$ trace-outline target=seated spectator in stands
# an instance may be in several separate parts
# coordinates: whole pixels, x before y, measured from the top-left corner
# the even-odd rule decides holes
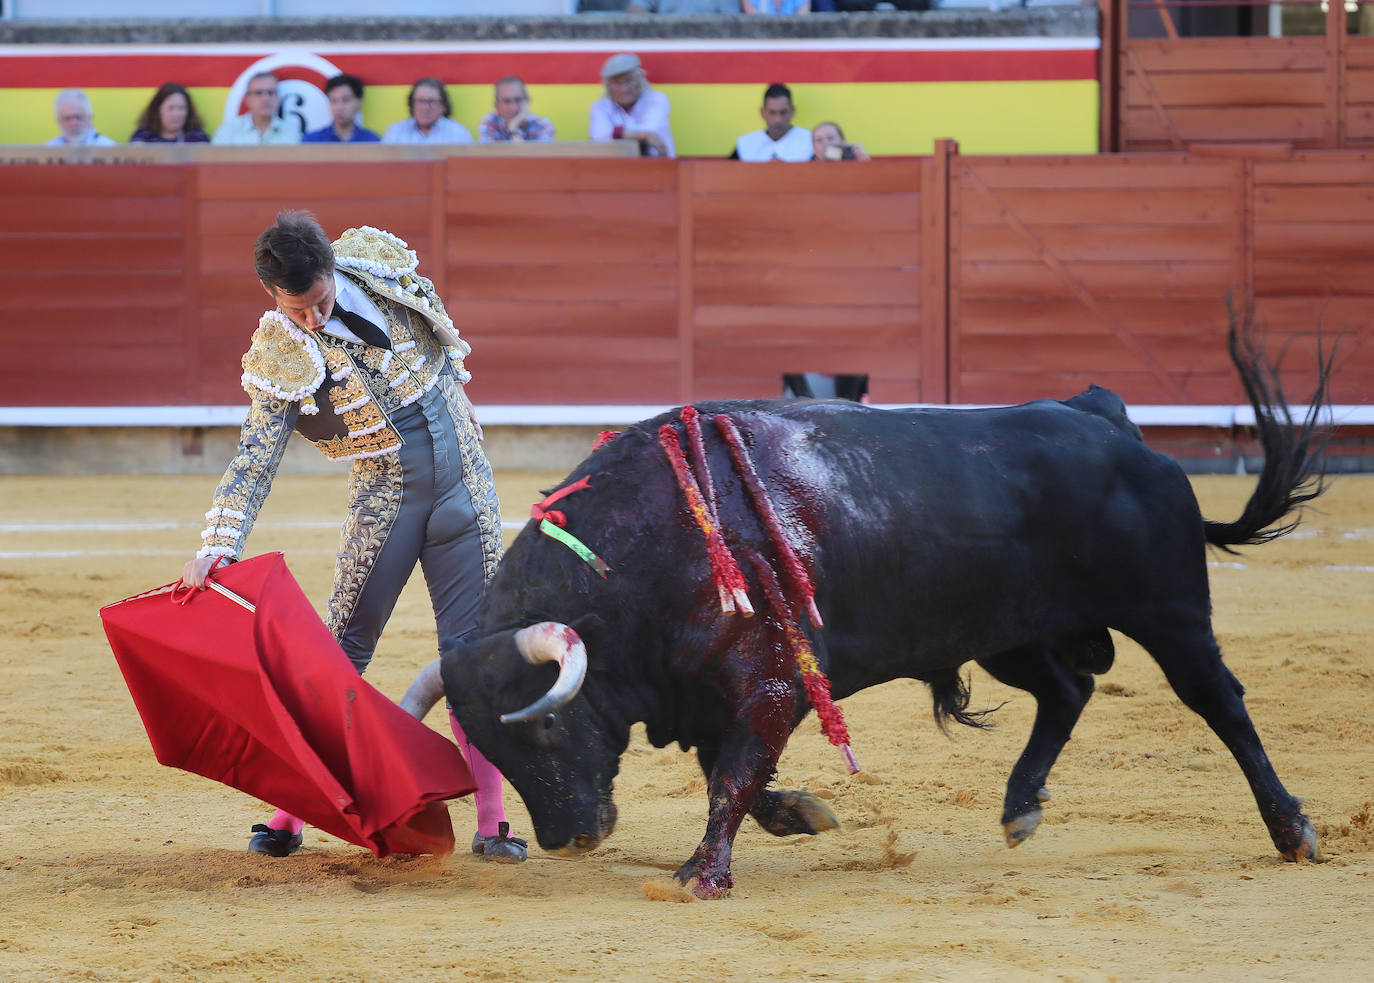
[[[138,118],[135,131],[130,138],[130,143],[207,143],[209,138],[188,91],[178,83],[170,82],[162,84]]]
[[[532,114],[529,109],[531,100],[524,81],[518,77],[508,75],[494,84],[494,110],[483,118],[479,126],[479,139],[480,143],[511,142],[551,142],[555,136],[555,128],[551,120]]]
[[[814,154],[810,130],[792,125],[795,109],[788,86],[773,82],[765,91],[760,114],[767,127],[738,137],[732,157],[743,161],[758,162],[776,160],[795,162],[810,161]]]
[[[249,111],[224,121],[216,131],[212,139],[212,144],[238,146],[296,144],[302,141],[301,125],[295,118],[283,119],[277,115],[279,104],[278,80],[272,72],[259,72],[248,80],[245,99]]]
[[[871,160],[870,156],[860,144],[847,142],[838,123],[832,122],[822,122],[812,129],[813,160],[826,161],[851,160]]]
[[[93,111],[88,97],[80,89],[70,89],[60,92],[54,102],[55,118],[62,132],[47,142],[47,146],[115,146],[116,141],[97,132],[93,124]]]
[[[377,142],[381,139],[378,134],[358,124],[358,114],[361,107],[364,90],[362,81],[352,75],[340,74],[329,79],[324,87],[329,102],[332,118],[331,124],[317,130],[306,133],[302,142]]]
[[[466,127],[450,118],[451,102],[444,83],[437,78],[427,77],[418,80],[414,83],[407,99],[411,116],[390,126],[383,135],[381,142],[391,144],[471,144],[474,140]]]
[[[636,55],[625,53],[611,56],[603,65],[601,72],[606,94],[590,106],[588,134],[591,140],[633,139],[639,142],[642,156],[675,157],[675,151],[670,122],[670,104],[666,95],[651,89],[644,74],[640,60]]]
[[[805,14],[811,12],[811,3],[807,0],[741,0],[742,12],[746,14],[777,15]]]
[[[631,0],[625,8],[628,13],[647,13],[672,15],[737,14],[741,12],[741,0]]]

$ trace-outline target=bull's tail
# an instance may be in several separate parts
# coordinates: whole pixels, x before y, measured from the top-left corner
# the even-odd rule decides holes
[[[969,683],[966,677],[961,674],[957,667],[919,677],[929,685],[932,696],[934,720],[942,731],[948,732],[949,721],[985,730],[993,725],[990,721],[985,719],[1002,705],[979,711],[968,711],[971,694]]]
[[[1316,390],[1300,423],[1295,421],[1280,384],[1279,369],[1282,357],[1272,365],[1245,327],[1239,327],[1233,310],[1228,337],[1228,349],[1255,415],[1255,427],[1266,458],[1256,486],[1240,517],[1231,523],[1204,521],[1207,542],[1231,553],[1230,546],[1264,543],[1284,535],[1297,527],[1299,506],[1319,496],[1325,487],[1325,469],[1321,451],[1330,432],[1330,424],[1322,422],[1323,409],[1329,407],[1329,385],[1335,354],[1335,345],[1329,353],[1324,352],[1318,327],[1318,374]]]

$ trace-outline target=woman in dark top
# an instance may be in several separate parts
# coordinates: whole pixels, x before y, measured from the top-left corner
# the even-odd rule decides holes
[[[179,84],[170,81],[159,88],[139,118],[136,129],[129,142],[168,143],[195,142],[202,143],[210,141],[188,91]]]

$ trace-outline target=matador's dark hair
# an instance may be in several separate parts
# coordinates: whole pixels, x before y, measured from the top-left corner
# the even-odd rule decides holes
[[[291,294],[303,294],[309,291],[320,278],[332,274],[335,265],[333,250],[327,235],[311,213],[304,211],[283,211],[276,216],[276,221],[259,236],[255,246],[255,272],[264,284]]]

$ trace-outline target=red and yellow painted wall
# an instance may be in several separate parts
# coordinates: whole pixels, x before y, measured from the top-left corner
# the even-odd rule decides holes
[[[51,101],[62,88],[82,88],[91,98],[98,130],[123,143],[155,88],[167,80],[187,85],[210,132],[237,106],[249,74],[262,68],[273,69],[284,82],[284,104],[301,113],[311,128],[328,123],[327,105],[320,90],[327,77],[341,71],[359,76],[368,86],[363,109],[365,125],[379,132],[407,115],[405,100],[410,83],[421,76],[437,76],[448,82],[454,117],[473,131],[492,103],[491,82],[508,74],[527,80],[537,112],[554,120],[560,139],[586,139],[587,107],[600,95],[599,66],[609,54],[628,49],[640,54],[651,83],[672,99],[674,136],[681,156],[728,156],[738,135],[762,126],[758,113],[763,87],[777,80],[792,86],[800,126],[839,120],[848,136],[876,155],[926,155],[937,138],[954,138],[967,154],[1095,153],[1098,145],[1098,43],[1095,37],[776,42],[712,41],[573,42],[324,44],[273,48],[261,45],[69,46],[0,46],[0,144],[42,143],[57,133]]]

